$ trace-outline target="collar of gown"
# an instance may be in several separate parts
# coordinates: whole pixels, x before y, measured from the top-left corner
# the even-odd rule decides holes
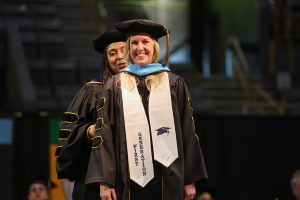
[[[145,66],[139,66],[135,64],[131,64],[126,68],[122,71],[125,72],[127,72],[135,74],[139,76],[145,76],[156,72],[163,71],[170,71],[170,69],[166,66],[162,66],[162,64],[158,63],[153,63]]]

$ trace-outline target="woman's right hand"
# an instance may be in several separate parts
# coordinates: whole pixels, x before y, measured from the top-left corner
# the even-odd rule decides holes
[[[101,200],[117,200],[117,197],[114,189],[110,184],[103,182],[101,182],[100,185],[100,194]]]

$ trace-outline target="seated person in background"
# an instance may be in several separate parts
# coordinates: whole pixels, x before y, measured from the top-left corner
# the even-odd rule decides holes
[[[42,176],[32,179],[29,183],[28,198],[28,200],[49,200],[49,187],[52,188],[57,186],[51,182],[46,178]]]
[[[294,196],[290,198],[287,199],[290,200],[300,200],[300,169],[296,171],[292,174],[291,181],[291,189]]]
[[[193,200],[216,200],[216,198],[215,191],[213,189],[203,186],[201,187],[197,187],[197,192]]]

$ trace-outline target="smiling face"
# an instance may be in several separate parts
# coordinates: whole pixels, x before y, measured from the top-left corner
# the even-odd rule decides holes
[[[152,62],[154,54],[154,42],[152,38],[146,35],[135,35],[130,37],[130,56],[133,62],[138,65],[140,66],[144,66]]]
[[[106,55],[110,66],[113,72],[116,74],[120,73],[123,70],[127,67],[128,63],[124,58],[124,50],[125,42],[114,42],[107,46],[106,51]]]

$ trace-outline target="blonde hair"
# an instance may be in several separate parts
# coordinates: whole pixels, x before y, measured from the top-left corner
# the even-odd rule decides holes
[[[134,63],[130,55],[130,37],[129,37],[126,42],[124,49],[124,56],[125,60],[126,60],[131,63]],[[152,63],[157,63],[160,57],[160,49],[159,45],[156,40],[155,40],[151,38],[154,42],[154,54],[152,59]]]
[[[145,80],[145,84],[149,92],[151,89],[155,89],[162,90],[164,86],[165,85],[162,85],[164,77],[164,73],[157,73],[159,74],[151,75],[147,76]],[[137,86],[140,83],[138,79],[131,75],[126,73],[121,73],[120,78],[121,79],[117,80],[117,85],[120,86],[121,82],[123,87],[130,91],[132,91],[136,85]],[[151,88],[152,83],[154,86],[154,88]]]

